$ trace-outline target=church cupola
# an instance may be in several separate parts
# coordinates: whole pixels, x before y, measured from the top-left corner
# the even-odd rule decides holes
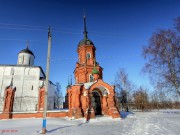
[[[34,61],[35,57],[32,51],[30,49],[29,51],[28,45],[29,47],[29,43],[27,41],[27,45],[26,49],[21,50],[18,54],[18,59],[17,64],[20,65],[33,66],[34,65]]]
[[[95,60],[94,61],[94,69],[92,70],[93,80],[95,81],[99,79],[99,72],[96,67],[96,63],[97,64]]]
[[[96,57],[95,53],[96,49],[92,41],[89,39],[87,34],[88,34],[86,26],[86,18],[85,16],[83,17],[84,21],[84,31],[83,33],[84,37],[79,43],[77,48],[78,58],[78,62],[76,63],[76,67],[74,71],[74,75],[75,77],[76,83],[83,83],[92,82],[98,79],[102,79],[102,71],[103,69],[95,61]]]
[[[84,16],[84,30],[83,35],[84,33],[84,38],[79,42],[77,50],[79,60],[79,64],[84,64],[93,65],[93,60],[95,57],[95,51],[96,49],[93,42],[89,39],[87,34],[88,34],[86,26],[86,16]]]
[[[94,45],[92,41],[89,39],[88,40],[88,35],[86,34],[88,34],[86,26],[86,16],[84,16],[84,30],[83,35],[84,33],[84,38],[79,42],[78,47],[82,46],[83,45]]]

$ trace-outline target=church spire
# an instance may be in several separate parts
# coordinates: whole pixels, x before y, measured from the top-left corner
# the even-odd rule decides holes
[[[69,76],[68,77],[68,85],[66,86],[69,86],[70,85]]]
[[[93,42],[88,38],[88,34],[86,24],[86,16],[84,11],[83,21],[84,19],[84,31],[83,32],[84,38],[79,42],[78,47],[85,45],[90,45],[94,46]]]
[[[72,85],[72,75],[69,77],[71,77],[70,80],[70,85]]]
[[[84,39],[88,39],[87,35],[88,31],[87,33],[86,22],[86,16],[84,14],[84,30],[83,35],[84,33]]]
[[[29,45],[29,40],[27,40],[26,44],[26,48],[28,51],[29,47],[28,49]]]

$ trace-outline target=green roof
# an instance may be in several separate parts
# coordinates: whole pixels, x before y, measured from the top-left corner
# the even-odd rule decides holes
[[[94,67],[93,71],[92,69],[92,74],[99,74],[99,71]]]

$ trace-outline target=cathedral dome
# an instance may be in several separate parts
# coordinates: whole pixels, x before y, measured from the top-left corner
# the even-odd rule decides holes
[[[92,45],[93,47],[94,43],[89,39],[88,39],[87,33],[88,34],[86,27],[86,18],[84,15],[84,30],[83,35],[84,33],[84,38],[79,42],[78,47],[85,45]]]
[[[17,64],[20,65],[33,66],[34,65],[34,61],[35,57],[32,51],[30,50],[29,49],[27,44],[27,48],[22,50],[18,53],[18,59]]]
[[[22,50],[17,54],[23,53],[27,53],[33,55],[35,57],[32,51],[28,49],[30,48],[26,47],[28,48]]]
[[[83,39],[79,42],[78,47],[82,46],[83,45],[94,45],[92,41],[90,39],[86,38]]]

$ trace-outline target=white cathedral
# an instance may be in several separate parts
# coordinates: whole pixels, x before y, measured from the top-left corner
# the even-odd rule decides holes
[[[34,61],[35,57],[32,51],[28,47],[18,53],[18,58],[17,65],[0,65],[0,114],[3,110],[4,100],[5,91],[7,87],[11,85],[16,88],[13,105],[13,112],[20,112],[37,111],[38,102],[39,90],[39,89],[45,85],[45,75],[43,69],[39,66],[34,66]],[[50,81],[49,80],[48,99],[47,105],[48,109],[48,110],[52,110],[54,107],[55,89],[55,85]]]

